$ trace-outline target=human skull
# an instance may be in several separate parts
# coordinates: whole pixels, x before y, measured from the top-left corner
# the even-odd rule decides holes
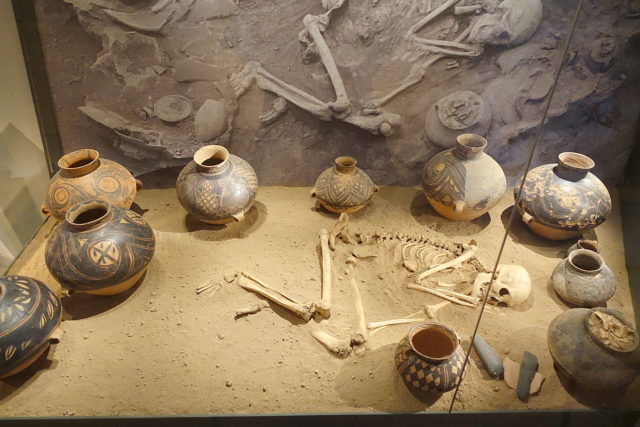
[[[542,17],[542,5],[540,0],[504,0],[498,5],[490,13],[486,13],[479,17],[472,27],[469,38],[471,42],[498,45],[514,46],[522,43],[532,37],[540,24]]]
[[[518,265],[507,265],[499,264],[496,273],[496,277],[489,292],[488,302],[494,305],[503,306],[515,307],[526,301],[529,296],[531,289],[531,283],[529,275],[526,269]],[[479,273],[475,279],[472,294],[479,298],[483,298],[491,278],[491,273]]]

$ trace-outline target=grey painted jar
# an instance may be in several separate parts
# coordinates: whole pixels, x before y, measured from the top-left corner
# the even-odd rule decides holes
[[[193,160],[186,165],[178,176],[176,188],[178,198],[183,207],[194,217],[203,222],[213,224],[224,224],[234,221],[242,221],[246,212],[251,208],[256,196],[258,185],[258,180],[254,170],[246,161],[228,152],[226,148],[218,145],[211,145],[200,148],[194,155]]]
[[[27,367],[40,357],[47,349],[53,340],[61,320],[61,304],[57,295],[41,282],[30,277],[12,275],[0,277],[0,379],[19,372]]]
[[[602,257],[594,251],[586,249],[575,249],[557,265],[552,274],[552,283],[557,294],[564,300],[572,304],[583,307],[592,307],[604,304],[614,295],[617,283],[612,271],[605,263]]]
[[[372,199],[378,188],[366,173],[357,167],[357,160],[349,156],[342,156],[335,159],[335,166],[327,169],[320,174],[311,193],[322,206],[329,211],[335,213],[353,213],[358,211],[365,207]]]
[[[69,210],[63,223],[59,224],[52,232],[46,246],[45,259],[47,267],[54,278],[70,291],[98,295],[113,295],[126,291],[138,282],[145,272],[155,250],[155,239],[153,230],[141,216],[131,210],[112,206],[103,201],[93,200],[77,204]]]
[[[67,154],[61,157],[58,162],[60,169],[51,179],[41,210],[43,214],[62,220],[69,209],[79,202],[96,199],[105,201],[114,206],[128,208],[132,205],[136,194],[142,187],[142,183],[133,177],[128,170],[116,162],[100,158],[98,151],[91,149],[82,149]]]
[[[455,221],[470,221],[481,216],[498,203],[506,191],[506,180],[503,170],[497,162],[483,151],[487,145],[487,140],[479,135],[471,134],[462,134],[457,137],[457,147],[434,155],[426,164],[422,182],[423,191],[428,201],[437,213],[446,218]]]
[[[604,391],[624,388],[635,380],[639,373],[639,368],[637,358],[634,354],[638,347],[638,336],[631,324],[617,311],[604,308],[576,308],[565,311],[552,320],[548,329],[548,348],[557,368],[562,373],[577,383],[588,388],[599,391]],[[629,330],[632,334],[626,347],[613,346],[610,340],[604,340],[594,332],[593,324],[594,318],[594,313],[602,313],[612,316]]]
[[[398,345],[395,354],[395,362],[397,370],[407,387],[425,392],[442,393],[452,390],[456,385],[460,378],[465,355],[460,345],[460,340],[456,332],[443,324],[432,322],[428,322],[415,325]]]
[[[592,159],[580,153],[566,152],[558,155],[558,163],[539,166],[529,172],[517,207],[524,221],[532,231],[541,236],[553,240],[564,240],[577,237],[601,224],[611,212],[611,199],[608,191],[604,185],[596,176],[589,172],[595,165]],[[517,197],[519,185],[514,190]]]

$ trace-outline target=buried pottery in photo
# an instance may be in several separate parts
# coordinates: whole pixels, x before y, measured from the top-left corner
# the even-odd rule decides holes
[[[601,392],[623,388],[632,383],[640,373],[637,357],[634,353],[638,347],[638,334],[629,321],[624,318],[620,312],[604,308],[576,308],[565,311],[552,320],[548,329],[548,347],[555,364],[559,371],[577,383],[590,389]]]
[[[322,172],[317,179],[311,194],[324,208],[333,213],[353,213],[359,211],[367,205],[378,190],[378,188],[366,173],[356,166],[357,162],[355,158],[347,156],[341,156],[335,159],[335,166],[327,169]]]
[[[522,192],[521,198],[517,203],[517,207],[524,221],[532,231],[541,236],[553,240],[564,240],[577,237],[601,224],[611,212],[611,199],[608,191],[602,182],[589,171],[595,166],[593,160],[583,154],[565,151],[558,156],[558,163],[539,166],[529,171]],[[519,185],[514,190],[517,198]]]
[[[564,300],[572,304],[583,307],[592,307],[604,304],[614,295],[617,285],[616,279],[610,268],[606,265],[602,256],[592,250],[584,249],[575,249],[557,265],[552,274],[552,280],[556,293]]]
[[[503,170],[497,162],[483,151],[487,145],[486,139],[478,135],[472,134],[462,134],[457,137],[457,144],[455,148],[444,151],[433,156],[426,164],[422,182],[423,191],[428,201],[437,213],[446,218],[455,221],[470,221],[481,216],[498,203],[506,191],[506,180]]]
[[[24,369],[37,360],[47,349],[58,333],[58,329],[61,319],[61,305],[59,297],[40,281],[24,276],[10,275],[0,277],[0,379],[12,375]]]
[[[395,364],[400,375],[407,386],[424,392],[443,393],[452,390],[456,385],[460,378],[465,355],[460,345],[460,340],[456,332],[442,324],[432,322],[417,324],[411,329],[406,337],[401,340],[395,352]]]
[[[254,170],[245,160],[228,152],[226,148],[218,145],[211,145],[200,148],[195,154],[193,160],[184,167],[178,177],[176,185],[177,196],[183,207],[194,217],[203,222],[211,224],[224,224],[234,221],[242,221],[246,212],[251,208],[256,196],[258,185],[258,180]]]
[[[155,250],[155,239],[153,230],[139,214],[127,209],[110,206],[104,201],[92,200],[77,204],[67,212],[65,221],[57,226],[52,232],[46,246],[45,259],[47,267],[54,278],[72,292],[100,295],[113,295],[126,291],[137,283],[144,274]]]
[[[69,209],[77,203],[94,199],[103,200],[116,207],[129,208],[132,204],[137,191],[142,188],[142,183],[134,178],[128,170],[116,162],[100,158],[98,151],[91,149],[81,149],[65,155],[57,162],[60,169],[51,179],[41,211],[46,215],[62,220]]]

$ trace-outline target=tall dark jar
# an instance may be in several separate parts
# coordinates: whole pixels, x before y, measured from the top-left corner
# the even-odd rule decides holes
[[[64,221],[53,230],[46,246],[45,261],[50,272],[56,280],[71,291],[99,295],[112,295],[126,291],[138,282],[144,274],[155,250],[155,237],[152,229],[142,217],[131,210],[112,206],[100,200],[91,200],[77,204],[69,210]]]
[[[13,275],[0,277],[0,379],[18,373],[36,361],[49,347],[59,326],[61,319],[61,305],[58,296],[43,283],[30,277]]]

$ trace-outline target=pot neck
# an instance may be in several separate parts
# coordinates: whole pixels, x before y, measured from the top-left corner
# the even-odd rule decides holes
[[[79,177],[84,176],[96,170],[100,166],[101,162],[99,158],[99,152],[92,149],[82,149],[67,154],[59,159],[58,164],[63,174],[68,177]]]
[[[487,145],[487,140],[479,135],[473,134],[462,134],[457,137],[456,147],[454,148],[453,152],[455,156],[463,160],[471,160],[480,156]]]
[[[556,174],[561,178],[569,181],[576,182],[585,178],[589,172],[595,165],[594,161],[589,157],[579,153],[569,152],[559,154],[558,159],[558,163],[555,169]]]
[[[357,161],[355,158],[348,156],[341,156],[337,158],[336,157],[335,161],[335,168],[338,173],[345,174],[353,174],[356,169]]]
[[[77,231],[86,231],[97,228],[110,221],[112,217],[112,210],[109,204],[100,200],[88,200],[74,205],[66,214],[65,220],[70,229]]]
[[[595,276],[601,272],[604,264],[603,258],[596,252],[586,249],[577,249],[572,251],[567,258],[567,265],[573,270],[582,274]]]
[[[204,173],[217,175],[223,173],[229,166],[229,157],[230,155],[228,151],[225,147],[217,145],[210,145],[201,148],[195,153],[193,159],[196,164],[197,171]]]

